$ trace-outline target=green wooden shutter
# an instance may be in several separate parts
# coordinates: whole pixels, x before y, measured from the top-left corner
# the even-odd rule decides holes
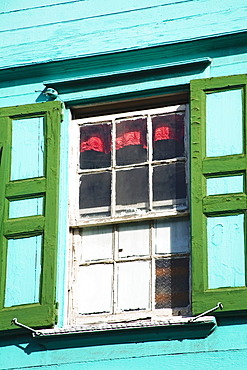
[[[246,189],[246,168],[247,162],[246,119],[246,93],[247,75],[242,75],[197,80],[191,81],[191,209],[192,231],[192,306],[194,315],[213,307],[219,302],[223,303],[224,311],[247,310],[246,265],[246,210],[247,206]]]
[[[0,109],[0,250],[0,330],[4,330],[17,327],[11,325],[11,321],[14,317],[28,326],[41,327],[54,325],[56,318],[56,304],[55,297],[58,212],[59,149],[61,113],[61,103],[57,101],[5,108]]]

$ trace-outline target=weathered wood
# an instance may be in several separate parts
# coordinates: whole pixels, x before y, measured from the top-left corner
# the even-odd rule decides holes
[[[108,52],[141,48],[207,37],[214,35],[220,35],[246,29],[246,20],[247,8],[242,1],[236,8],[230,0],[223,2],[213,2],[209,0],[204,1],[187,1],[170,4],[166,4],[131,10],[94,15],[95,11],[98,7],[98,2],[90,3],[90,7],[89,15],[81,17],[77,15],[84,12],[84,6],[89,4],[83,1],[79,3],[82,8],[69,12],[70,18],[65,21],[63,14],[57,21],[45,24],[43,13],[47,8],[40,8],[35,15],[28,19],[40,19],[34,23],[15,20],[19,27],[7,29],[1,32],[0,67],[26,64],[63,59],[75,56],[75,49],[77,56],[97,55]],[[22,11],[17,16],[22,17]],[[67,8],[63,13],[68,13]],[[14,24],[12,19],[10,25]]]

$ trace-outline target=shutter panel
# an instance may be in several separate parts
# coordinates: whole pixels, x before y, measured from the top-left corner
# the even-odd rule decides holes
[[[215,306],[218,302],[222,302],[224,306],[223,311],[247,310],[246,265],[246,194],[246,166],[247,162],[246,137],[246,93],[247,75],[233,76],[197,80],[191,81],[191,208],[192,230],[192,306],[194,315],[200,313]]]
[[[0,109],[0,217],[1,221],[0,238],[0,330],[12,329],[11,320],[16,317],[18,321],[33,327],[50,326],[55,324],[56,316],[56,305],[55,298],[58,209],[59,161],[59,148],[61,115],[62,107],[58,101],[5,108]]]

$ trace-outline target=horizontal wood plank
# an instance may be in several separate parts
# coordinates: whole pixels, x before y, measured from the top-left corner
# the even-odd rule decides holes
[[[210,0],[194,1],[186,1],[169,4],[143,7],[139,9],[132,9],[109,13],[105,9],[105,14],[98,14],[92,9],[97,9],[98,2],[93,1],[89,10],[84,14],[84,5],[90,3],[82,1],[80,9],[68,11],[52,12],[52,20],[46,14],[46,7],[30,11],[29,20],[12,18],[10,22],[6,20],[6,25],[0,33],[1,38],[0,59],[0,67],[18,65],[24,65],[29,63],[55,60],[77,56],[83,56],[123,50],[127,50],[177,42],[233,32],[246,29],[247,8],[242,0],[238,7],[232,5],[230,0],[223,2],[214,2]],[[24,12],[19,12],[19,17]]]

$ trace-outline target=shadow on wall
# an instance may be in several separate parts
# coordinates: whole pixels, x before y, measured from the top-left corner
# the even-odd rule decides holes
[[[87,347],[103,345],[120,344],[158,341],[177,340],[182,341],[185,339],[200,339],[205,338],[213,332],[217,325],[214,319],[210,320],[178,323],[180,322],[172,323],[167,322],[163,324],[159,324],[152,326],[145,326],[144,321],[141,327],[135,328],[118,328],[113,330],[95,331],[88,332],[76,331],[55,333],[37,336],[33,337],[31,333],[27,333],[20,329],[1,333],[1,346],[15,346],[19,348],[29,355],[33,352],[66,348]]]

